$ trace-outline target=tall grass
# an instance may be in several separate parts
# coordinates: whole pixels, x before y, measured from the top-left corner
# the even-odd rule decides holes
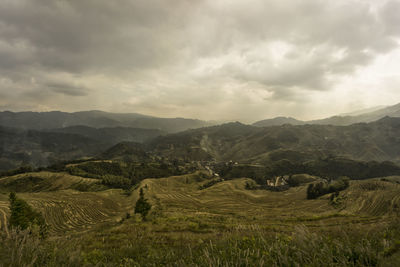
[[[1,235],[0,250],[0,259],[1,257],[0,265],[7,266],[33,266],[37,261],[40,254],[39,248],[40,242],[39,236],[35,237],[30,234],[30,230],[18,230],[13,228],[9,230],[8,235],[4,233]]]
[[[71,247],[65,246],[65,241],[61,240],[51,242],[43,240],[40,236],[39,230],[37,229],[30,228],[23,230],[11,228],[8,234],[4,233],[0,233],[0,266],[20,267],[31,266],[82,266],[82,261],[80,255],[80,250],[75,243],[75,248],[71,250]]]
[[[193,232],[187,232],[179,234],[175,232],[162,233],[155,231],[151,222],[138,223],[129,221],[120,226],[99,228],[98,231],[70,238],[62,237],[52,240],[41,241],[38,236],[27,231],[11,231],[9,236],[3,235],[0,244],[0,266],[381,266],[388,262],[392,265],[399,264],[400,242],[399,238],[400,228],[398,223],[378,229],[367,235],[358,229],[329,232],[316,231],[301,225],[295,226],[293,233],[278,233],[268,232],[255,225],[248,227],[237,227],[221,232],[216,232],[206,235]]]
[[[384,258],[380,248],[375,246],[374,241],[364,239],[354,244],[346,235],[340,239],[333,239],[311,232],[305,226],[297,226],[292,235],[278,235],[273,239],[257,234],[249,237],[235,238],[229,238],[221,242],[214,243],[210,241],[204,248],[198,251],[190,257],[180,260],[178,265],[191,266],[375,266]]]

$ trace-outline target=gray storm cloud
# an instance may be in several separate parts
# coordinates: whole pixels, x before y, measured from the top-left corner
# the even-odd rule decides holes
[[[2,0],[0,6],[0,109],[68,110],[99,109],[122,112],[140,112],[160,116],[189,116],[207,119],[240,119],[249,121],[278,114],[284,115],[317,116],[326,114],[316,114],[329,92],[354,90],[340,85],[344,78],[357,74],[359,69],[367,68],[379,58],[398,49],[400,36],[399,23],[400,1],[347,1],[297,0],[199,1],[179,0],[163,1],[159,0],[115,1],[95,0],[71,1],[63,0]],[[348,101],[347,109],[353,105]],[[336,112],[333,108],[325,112]]]

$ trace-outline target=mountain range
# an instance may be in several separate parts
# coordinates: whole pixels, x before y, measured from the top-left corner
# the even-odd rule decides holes
[[[95,111],[85,111],[70,113],[58,111],[44,112],[14,112],[6,111],[0,112],[0,126],[24,129],[47,130],[77,126],[85,126],[93,128],[112,128],[121,127],[151,129],[156,129],[165,133],[174,133],[192,129],[215,125],[215,122],[186,118],[162,118],[145,115],[137,113],[112,113],[93,110]],[[273,126],[288,124],[295,125],[315,124],[344,126],[362,122],[370,122],[378,120],[386,116],[393,117],[400,117],[400,103],[392,106],[376,107],[354,112],[316,120],[304,121],[289,117],[279,117],[257,121],[251,125],[260,127]]]
[[[233,161],[264,164],[283,159],[300,162],[318,158],[333,156],[339,156],[357,160],[370,161],[392,161],[400,163],[400,118],[385,117],[377,121],[369,123],[360,123],[347,126],[321,125],[290,125],[263,127],[258,127],[242,124],[238,122],[203,128],[158,137],[150,142],[150,147],[155,153],[172,158],[185,158],[191,160],[200,160]]]
[[[194,119],[178,118],[161,118],[144,115],[136,113],[111,113],[100,111],[86,111],[71,113],[57,111],[45,112],[15,112],[5,111],[0,113],[0,126],[25,129],[46,130],[50,129],[63,128],[73,126],[86,126],[94,128],[117,127],[142,128],[147,129],[155,129],[170,133],[182,131],[192,128],[197,128],[212,125],[208,122]]]
[[[304,121],[300,120],[290,117],[279,117],[258,121],[252,124],[253,126],[262,127],[282,125],[286,124],[299,125],[311,124],[328,125],[333,125],[344,126],[354,124],[354,123],[369,122],[375,121],[387,116],[392,117],[400,117],[400,103],[392,106],[372,108],[347,114],[332,116],[332,117],[316,120]]]
[[[227,162],[232,161],[251,164],[267,164],[281,160],[288,160],[292,162],[303,162],[332,156],[364,161],[392,161],[400,164],[400,104],[393,106],[371,110],[366,113],[359,112],[352,116],[338,116],[316,121],[303,122],[290,118],[281,117],[248,125],[237,122],[211,126],[211,122],[180,118],[158,118],[134,113],[128,114],[121,114],[92,111],[71,113],[59,112],[22,112],[18,113],[8,112],[0,112],[0,170],[9,170],[23,165],[44,166],[64,160],[72,160],[87,157],[130,159],[146,159],[148,154],[170,160]]]

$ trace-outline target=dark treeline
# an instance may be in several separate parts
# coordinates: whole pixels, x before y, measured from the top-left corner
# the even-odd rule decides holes
[[[35,167],[31,165],[24,165],[14,169],[12,169],[5,171],[1,171],[0,173],[0,177],[4,177],[11,176],[19,174],[31,172],[46,171],[52,171],[56,172],[61,171],[65,171],[65,169],[66,165],[82,163],[88,161],[88,159],[75,159],[77,160],[59,161],[50,165],[46,167]],[[93,158],[92,158],[91,160],[97,160]]]
[[[147,178],[158,178],[184,174],[193,172],[197,169],[197,165],[183,162],[176,160],[171,161],[165,160],[158,160],[142,162],[110,161],[109,160],[91,159],[83,159],[67,161],[61,161],[46,167],[35,168],[29,165],[20,167],[9,171],[0,172],[0,177],[6,177],[25,173],[42,171],[61,172],[66,172],[72,175],[90,178],[99,179],[101,183],[108,187],[128,189],[132,186]]]
[[[154,163],[130,163],[114,161],[113,162],[103,161],[97,161],[93,162],[86,162],[81,164],[66,166],[65,171],[72,175],[90,178],[100,179],[103,184],[109,187],[128,189],[146,178],[159,178],[183,174],[181,169],[172,164],[152,162]]]
[[[36,169],[30,165],[26,165],[18,168],[6,171],[4,171],[0,172],[0,177],[12,176],[15,175],[24,173],[31,172],[35,171]]]
[[[353,180],[361,180],[370,178],[390,176],[391,175],[400,175],[400,167],[393,163],[388,161],[382,162],[370,161],[372,162],[365,162],[357,161],[341,158],[327,158],[303,163],[296,163],[286,160],[281,160],[266,166],[259,165],[241,164],[236,165],[231,163],[221,164],[216,165],[215,170],[220,176],[226,179],[231,179],[243,177],[251,178],[261,185],[264,185],[267,179],[278,176],[306,173],[330,180],[338,179],[339,177],[346,176]]]
[[[330,183],[327,183],[321,182],[313,184],[309,184],[308,188],[307,189],[307,199],[315,199],[319,197],[320,196],[325,195],[331,193],[337,193],[349,187],[349,178],[345,177],[343,177]]]
[[[213,179],[205,183],[200,186],[199,185],[199,190],[203,190],[212,186],[225,180],[221,178],[216,178],[214,179]]]
[[[230,179],[245,177],[251,178],[260,185],[265,185],[267,179],[279,176],[305,173],[323,178],[329,181],[338,179],[340,177],[346,176],[353,180],[357,180],[394,175],[400,175],[400,167],[389,161],[381,162],[372,161],[368,162],[357,161],[343,158],[338,158],[330,157],[330,158],[315,160],[302,163],[285,160],[279,160],[267,165],[236,164],[232,162],[213,164],[214,171],[219,174],[221,178]],[[0,177],[5,176],[10,176],[22,173],[37,171],[47,171],[66,172],[73,175],[89,178],[99,179],[105,185],[109,187],[127,189],[146,178],[159,178],[190,173],[196,170],[196,165],[175,161],[129,162],[96,160],[93,159],[89,160],[80,160],[57,163],[45,168],[34,168],[30,166],[24,166],[14,170],[0,173]]]

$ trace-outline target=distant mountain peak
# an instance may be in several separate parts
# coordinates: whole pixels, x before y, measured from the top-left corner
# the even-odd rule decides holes
[[[317,120],[305,121],[300,121],[296,119],[289,117],[275,117],[277,118],[263,120],[253,123],[253,126],[263,127],[272,126],[280,126],[286,124],[299,125],[308,124],[331,125],[344,126],[353,124],[358,123],[367,122],[371,122],[376,121],[386,116],[391,117],[400,117],[400,103],[390,106],[386,106],[374,107],[366,109],[345,114],[337,115],[322,119]]]
[[[306,123],[303,121],[298,120],[292,117],[288,117],[280,116],[270,119],[269,119],[258,121],[252,124],[254,126],[261,127],[276,126],[280,126],[286,124],[298,125],[302,125]]]

